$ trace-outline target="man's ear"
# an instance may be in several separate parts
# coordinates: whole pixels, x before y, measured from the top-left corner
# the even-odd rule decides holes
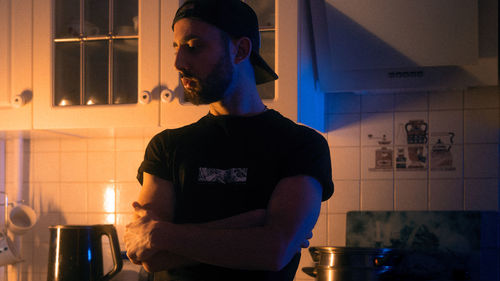
[[[249,57],[251,53],[253,47],[251,41],[248,37],[242,37],[234,41],[234,44],[236,48],[235,64],[237,64],[243,61]]]

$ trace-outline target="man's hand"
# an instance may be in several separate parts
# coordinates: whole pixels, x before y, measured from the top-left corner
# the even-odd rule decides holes
[[[142,264],[142,261],[148,259],[159,251],[153,248],[152,242],[152,235],[159,219],[152,211],[146,209],[137,202],[134,202],[133,205],[135,213],[135,220],[127,225],[124,237],[125,244],[127,251],[127,255],[132,262],[136,264]]]

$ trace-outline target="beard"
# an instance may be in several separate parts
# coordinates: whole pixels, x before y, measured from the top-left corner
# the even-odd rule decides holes
[[[184,93],[185,101],[189,102],[195,105],[208,104],[221,100],[225,97],[227,89],[232,81],[234,71],[233,66],[230,61],[229,51],[227,49],[226,51],[217,62],[210,73],[204,79],[195,77],[194,75],[187,71],[182,71],[181,76],[190,79],[192,83],[190,88],[184,88]]]

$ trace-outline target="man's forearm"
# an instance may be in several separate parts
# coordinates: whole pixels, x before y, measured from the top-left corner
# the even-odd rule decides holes
[[[148,260],[142,261],[142,264],[146,271],[151,272],[155,272],[184,267],[198,264],[198,262],[188,258],[165,251],[160,251]]]
[[[196,225],[201,228],[219,229],[230,228],[245,228],[264,225],[266,213],[264,209],[258,209],[227,218],[215,221],[199,224]],[[188,266],[197,264],[198,262],[192,259],[165,251],[160,251],[151,258],[142,262],[145,269],[150,272],[154,272]]]
[[[297,244],[297,247],[286,254],[291,258],[296,253],[300,250],[300,243],[291,243],[283,238],[285,235],[266,226],[258,226],[246,228],[227,229],[215,228],[208,228],[197,225],[180,225],[167,222],[161,222],[162,226],[158,227],[164,231],[158,232],[158,239],[153,238],[153,247],[189,257],[200,262],[231,268],[251,270],[279,270],[283,264],[278,261],[288,260],[284,256],[287,246],[291,244]]]

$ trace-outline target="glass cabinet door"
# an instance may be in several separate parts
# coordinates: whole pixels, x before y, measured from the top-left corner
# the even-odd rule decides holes
[[[132,104],[137,103],[138,57],[138,0],[55,0],[55,69],[54,106],[87,105],[118,104]]]
[[[34,128],[127,127],[159,126],[159,48],[160,0],[141,1],[137,0],[36,0],[34,4],[34,83],[35,91]]]

